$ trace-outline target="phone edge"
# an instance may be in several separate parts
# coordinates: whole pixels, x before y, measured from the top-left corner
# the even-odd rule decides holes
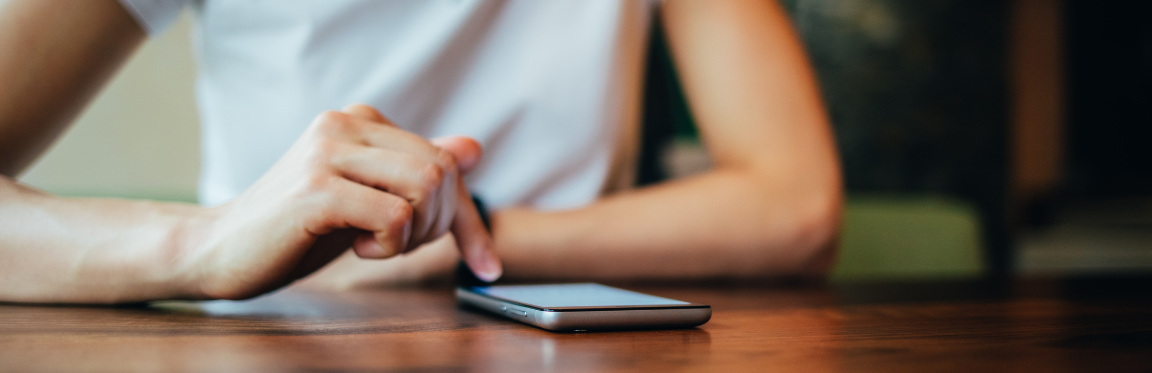
[[[708,322],[711,318],[712,311],[710,305],[690,303],[683,305],[654,308],[637,307],[602,309],[546,309],[496,298],[475,292],[463,286],[456,288],[457,301],[502,317],[552,331],[568,331],[673,328],[685,328],[698,326]]]

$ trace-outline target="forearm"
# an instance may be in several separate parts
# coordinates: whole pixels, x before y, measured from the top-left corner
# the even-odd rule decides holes
[[[189,233],[200,208],[195,206],[138,201],[58,198],[18,184],[7,178],[0,177],[0,301],[68,303],[120,303],[159,299],[198,297],[190,282],[191,271],[180,267],[182,246],[194,241]]]
[[[583,209],[560,212],[544,212],[522,209],[502,211],[495,215],[497,248],[506,265],[506,275],[512,278],[561,278],[565,279],[738,278],[773,277],[819,273],[826,269],[834,244],[840,212],[840,191],[836,175],[826,173],[800,182],[784,177],[773,178],[741,168],[720,168],[705,174],[609,197]]]
[[[581,210],[552,213],[512,210],[497,214],[495,236],[509,276],[529,278],[661,278],[772,277],[826,272],[831,261],[839,224],[842,193],[839,164],[831,131],[811,68],[783,10],[772,1],[668,1],[660,8],[669,45],[702,139],[717,167],[703,175],[607,198]]]

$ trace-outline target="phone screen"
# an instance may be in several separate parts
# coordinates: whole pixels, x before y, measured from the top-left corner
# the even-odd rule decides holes
[[[529,285],[514,285],[479,287],[471,288],[475,292],[520,303],[537,306],[544,308],[561,307],[584,307],[660,305],[684,305],[690,303],[620,289],[593,283],[579,283],[575,284]]]

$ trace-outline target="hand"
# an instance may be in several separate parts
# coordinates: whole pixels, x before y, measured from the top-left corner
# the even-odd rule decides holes
[[[198,293],[209,298],[239,299],[254,296],[279,287],[319,269],[351,246],[358,257],[369,259],[389,258],[434,240],[451,230],[469,267],[482,279],[495,280],[503,270],[492,248],[492,240],[483,225],[460,174],[474,167],[480,158],[480,146],[473,140],[462,137],[440,139],[434,144],[414,134],[403,131],[367,105],[353,105],[340,112],[323,112],[279,161],[246,192],[228,204],[208,210],[203,217],[190,224],[192,232],[208,232],[189,245],[180,263],[190,274]]]
[[[362,260],[349,250],[319,270],[305,278],[292,284],[293,287],[312,289],[322,291],[345,291],[353,289],[391,287],[419,286],[437,284],[449,284],[453,280],[453,276],[460,258],[455,241],[450,233],[430,243],[424,245],[417,250],[383,261]]]

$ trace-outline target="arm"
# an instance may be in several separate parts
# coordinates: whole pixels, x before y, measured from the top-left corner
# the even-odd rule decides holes
[[[182,279],[171,277],[166,267],[143,265],[150,262],[163,263],[169,253],[147,247],[173,247],[172,238],[179,219],[193,215],[194,208],[187,206],[164,206],[156,204],[89,200],[66,202],[18,184],[11,179],[31,163],[66,127],[144,38],[144,33],[115,1],[60,2],[56,1],[8,1],[0,11],[0,49],[7,52],[0,55],[0,80],[7,89],[0,90],[0,174],[0,257],[0,294],[6,300],[35,300],[92,301],[147,298],[169,292],[178,297]],[[129,276],[136,284],[130,293],[114,284]],[[134,231],[126,242],[114,232]],[[80,264],[93,261],[102,262],[94,266]],[[111,293],[100,289],[117,289]]]
[[[388,258],[453,231],[460,238],[466,261],[483,278],[498,278],[501,266],[491,252],[491,239],[484,230],[459,175],[478,161],[479,145],[465,138],[446,138],[435,144],[399,129],[373,109],[359,104],[320,115],[278,163],[244,194],[228,204],[214,208],[140,201],[58,198],[22,185],[11,179],[49,145],[144,37],[142,30],[115,0],[68,1],[52,0],[10,0],[0,8],[0,96],[0,301],[90,303],[132,302],[159,299],[247,298],[269,291],[311,273],[350,247],[361,258]]]
[[[784,12],[772,1],[697,1],[669,0],[661,11],[672,51],[705,145],[715,161],[714,169],[704,174],[612,196],[580,210],[550,213],[519,209],[498,212],[494,217],[497,246],[512,278],[601,278],[606,279],[756,277],[824,273],[830,265],[839,223],[842,194],[839,165],[830,129],[811,68]]]
[[[35,160],[64,130],[145,38],[143,31],[116,1],[105,0],[72,2],[68,1],[30,1],[10,0],[0,4],[0,52],[0,80],[3,84],[0,94],[0,174],[13,178]]]

